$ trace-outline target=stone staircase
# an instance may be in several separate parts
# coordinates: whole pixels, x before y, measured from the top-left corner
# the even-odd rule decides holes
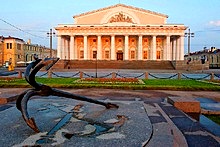
[[[173,70],[174,68],[171,62],[171,61],[150,61],[116,61],[98,60],[71,60],[69,61],[65,60],[61,60],[52,67],[56,69],[58,69],[56,68],[65,69],[93,69],[97,68],[102,69],[160,69]]]

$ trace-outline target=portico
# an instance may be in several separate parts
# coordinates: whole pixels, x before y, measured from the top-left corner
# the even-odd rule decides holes
[[[57,55],[59,58],[69,60],[134,60],[184,60],[184,32],[186,28],[184,25],[176,25],[166,24],[166,19],[168,16],[154,12],[120,4],[98,10],[85,13],[75,16],[75,24],[65,25],[59,25],[56,28],[58,36]],[[142,20],[140,15],[149,20]]]

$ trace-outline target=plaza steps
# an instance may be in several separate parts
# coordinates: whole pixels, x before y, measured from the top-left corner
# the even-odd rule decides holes
[[[53,68],[58,69],[93,69],[97,68],[102,69],[160,69],[173,70],[174,68],[174,67],[171,62],[171,61],[150,61],[116,61],[98,60],[59,60],[53,67]]]

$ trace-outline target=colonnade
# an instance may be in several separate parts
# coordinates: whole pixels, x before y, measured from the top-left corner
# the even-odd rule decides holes
[[[119,50],[123,55],[123,60],[184,60],[184,36],[174,35],[135,35],[109,35],[110,46],[109,50],[109,54],[108,58],[104,58],[102,44],[104,43],[101,38],[106,36],[99,35],[93,36],[95,35],[60,35],[58,37],[57,52],[57,56],[62,59],[73,60],[91,60],[95,59],[102,60],[119,60],[118,54]],[[95,51],[96,55],[91,54],[91,49],[88,44],[88,37],[95,37],[97,41],[95,41],[96,46],[95,47]],[[136,38],[135,42],[136,42],[134,51],[135,55],[133,56],[131,52],[131,45],[129,40],[132,36]],[[83,38],[82,44],[82,48],[81,48],[83,55],[78,55],[80,54],[78,46],[79,43],[76,41],[78,37]],[[118,42],[116,42],[116,38],[121,38],[123,42],[122,49],[117,49]],[[144,44],[144,38],[150,40],[146,47]],[[161,39],[160,45],[158,45],[157,38]]]

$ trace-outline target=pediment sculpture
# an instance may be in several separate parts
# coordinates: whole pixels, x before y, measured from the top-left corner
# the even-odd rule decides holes
[[[117,15],[111,17],[109,21],[109,23],[120,22],[124,22],[133,23],[132,18],[128,17],[130,16],[125,16],[124,14],[120,13],[119,14],[115,14]]]

